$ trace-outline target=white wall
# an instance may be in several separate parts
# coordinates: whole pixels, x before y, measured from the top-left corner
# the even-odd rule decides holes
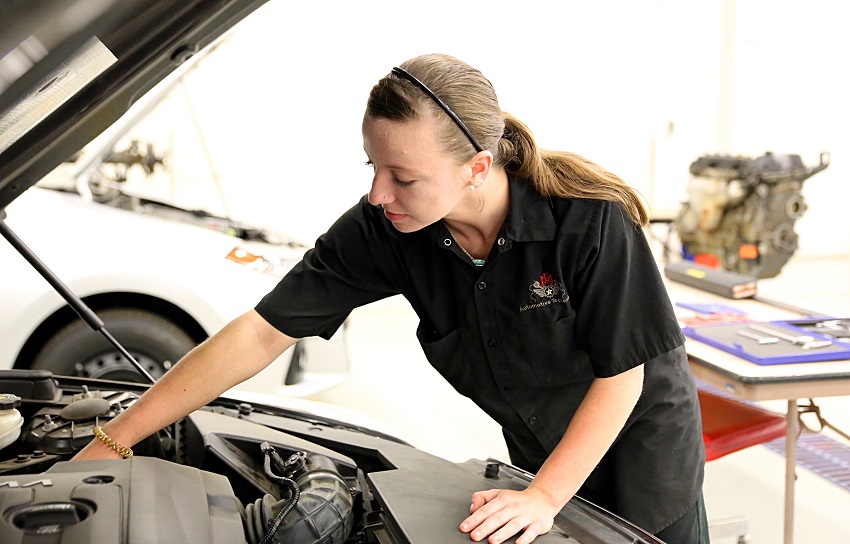
[[[715,152],[755,155],[768,151],[800,154],[806,164],[814,164],[822,150],[832,152],[832,166],[804,185],[809,211],[797,224],[802,254],[847,254],[850,250],[850,226],[833,226],[848,204],[849,109],[850,89],[842,74],[850,39],[842,29],[848,9],[839,1],[716,0],[712,2],[650,1],[451,2],[407,3],[384,1],[289,2],[273,0],[243,23],[184,83],[199,121],[202,140],[193,128],[184,97],[178,93],[140,131],[159,134],[161,145],[172,145],[169,180],[176,198],[187,197],[195,205],[222,212],[210,181],[212,168],[221,180],[233,216],[271,226],[310,242],[369,189],[370,175],[361,146],[360,119],[370,87],[402,60],[427,52],[450,53],[483,70],[498,91],[502,108],[522,118],[535,132],[542,146],[576,151],[614,171],[638,188],[658,212],[678,209],[688,177],[688,165],[701,154]],[[211,168],[201,143],[212,158]]]
[[[809,208],[806,215],[798,222],[801,254],[846,255],[850,252],[850,226],[845,220],[850,202],[850,80],[847,76],[850,36],[846,26],[850,12],[850,4],[836,0],[816,0],[803,3],[784,0],[780,2],[739,1],[734,73],[734,99],[732,107],[732,147],[736,152],[755,153],[766,150],[800,154],[808,164],[816,163],[820,152],[829,151],[832,158],[831,167],[806,181],[804,193]]]

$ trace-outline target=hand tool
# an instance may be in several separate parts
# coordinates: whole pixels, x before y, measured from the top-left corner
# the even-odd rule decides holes
[[[775,329],[755,324],[749,324],[747,328],[766,334],[791,342],[791,343],[800,345],[815,341],[814,337],[807,335],[793,335],[779,331]]]
[[[736,332],[742,336],[755,340],[760,344],[773,344],[778,343],[779,339],[773,336],[764,336],[760,335],[744,330],[740,330]]]

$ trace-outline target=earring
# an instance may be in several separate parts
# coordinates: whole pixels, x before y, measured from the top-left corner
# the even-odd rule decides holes
[[[475,191],[476,190],[476,186],[475,184],[471,184],[470,183],[469,188],[471,191]]]

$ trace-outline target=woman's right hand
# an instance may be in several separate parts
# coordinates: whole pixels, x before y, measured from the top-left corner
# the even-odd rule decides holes
[[[297,341],[276,330],[255,311],[251,310],[232,321],[216,334],[191,351],[128,408],[104,425],[105,434],[118,445],[130,447],[168,425],[209,403],[226,390],[258,373]],[[98,459],[119,459],[123,456],[100,439],[94,438],[71,460]]]

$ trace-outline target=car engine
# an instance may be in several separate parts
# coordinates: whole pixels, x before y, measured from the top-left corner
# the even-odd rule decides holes
[[[351,460],[329,452],[316,453],[317,447],[285,450],[286,459],[265,439],[252,451],[250,443],[233,433],[219,434],[234,424],[233,415],[223,410],[197,413],[139,445],[133,459],[68,462],[68,458],[92,439],[94,426],[105,424],[138,398],[138,392],[91,390],[83,384],[80,392],[44,403],[28,417],[21,416],[17,451],[27,451],[0,462],[0,511],[6,523],[0,523],[0,542],[107,542],[288,543],[345,543],[353,527],[353,502],[358,488],[356,467]],[[189,458],[201,466],[212,464],[230,477],[193,466]],[[230,482],[238,483],[242,496],[257,497],[254,501],[240,500]],[[56,396],[44,379],[38,380],[51,398]],[[249,414],[248,404],[236,408],[236,416]],[[260,426],[266,439],[274,439],[274,432]],[[203,452],[193,451],[196,445],[204,443]],[[302,445],[296,437],[286,439]]]
[[[804,180],[828,167],[829,153],[821,153],[819,165],[806,168],[799,155],[782,155],[769,152],[759,157],[748,157],[725,155],[708,155],[700,157],[690,165],[691,177],[687,186],[688,199],[682,206],[674,222],[682,246],[684,257],[714,267],[759,278],[775,277],[797,248],[798,237],[794,230],[795,222],[802,217],[807,208],[801,192]]]
[[[466,517],[472,492],[492,488],[525,489],[533,475],[493,459],[454,463],[422,451],[394,437],[379,432],[298,410],[220,398],[134,445],[130,459],[70,461],[71,457],[93,439],[95,426],[104,425],[136,401],[148,386],[134,383],[56,376],[45,370],[1,370],[0,375],[0,541],[4,544],[156,543],[255,544],[468,544],[469,536],[459,531],[458,524]],[[655,538],[577,496],[556,516],[553,530],[535,540],[541,544],[659,544]]]

